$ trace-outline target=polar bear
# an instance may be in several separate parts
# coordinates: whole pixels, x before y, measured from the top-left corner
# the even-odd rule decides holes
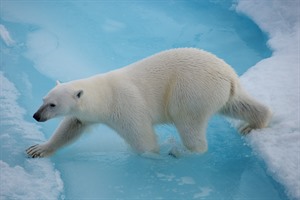
[[[244,134],[248,133],[253,129],[259,129],[267,126],[271,116],[269,108],[250,97],[241,87],[237,74],[228,64],[214,55],[205,51],[193,48],[180,48],[164,51],[120,69],[91,77],[66,83],[59,83],[43,98],[43,103],[33,117],[40,123],[55,117],[64,116],[63,120],[49,141],[39,145],[32,146],[26,150],[28,155],[33,158],[49,156],[57,150],[80,136],[88,127],[96,123],[104,123],[113,129],[138,153],[152,152],[159,153],[159,149],[153,127],[156,124],[174,124],[177,129],[183,143],[188,150],[202,153],[207,150],[206,129],[208,121],[215,112],[244,121],[246,125],[239,131]]]

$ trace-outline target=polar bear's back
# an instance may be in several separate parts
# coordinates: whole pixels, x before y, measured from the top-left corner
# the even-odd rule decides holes
[[[221,59],[208,52],[192,48],[180,48],[166,51],[159,53],[132,64],[118,71],[121,77],[122,76],[130,82],[147,102],[145,104],[149,106],[148,110],[152,110],[155,114],[160,113],[159,115],[152,118],[158,118],[158,121],[162,121],[161,117],[161,111],[170,114],[171,111],[176,115],[184,109],[188,112],[194,111],[198,112],[201,110],[207,109],[206,113],[211,112],[215,112],[226,103],[232,94],[232,84],[238,84],[238,77],[232,68]],[[182,110],[177,110],[178,107]]]
[[[206,75],[215,73],[224,75],[236,78],[237,76],[233,69],[225,62],[221,59],[210,53],[203,50],[198,49],[194,48],[178,48],[161,52],[152,56],[148,57],[129,66],[125,68],[128,72],[133,73],[132,75],[136,73],[141,74],[146,73],[149,77],[152,73],[156,76],[159,73],[163,75],[165,73],[171,73],[175,71],[181,75],[190,74]]]

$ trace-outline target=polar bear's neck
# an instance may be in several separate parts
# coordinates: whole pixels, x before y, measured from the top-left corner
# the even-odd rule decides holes
[[[78,108],[74,112],[75,117],[84,122],[91,122],[89,123],[98,122],[96,123],[102,122],[106,122],[109,117],[109,108],[110,102],[112,102],[111,98],[112,98],[110,87],[108,85],[107,79],[105,75],[99,75],[88,78],[74,81],[70,83],[75,90],[83,90],[83,95],[79,100],[79,104]]]

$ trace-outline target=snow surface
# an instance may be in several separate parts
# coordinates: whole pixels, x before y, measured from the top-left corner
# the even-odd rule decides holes
[[[262,0],[240,0],[236,8],[237,11],[244,13],[253,19],[260,27],[260,28],[268,33],[270,38],[268,43],[274,51],[272,57],[263,60],[247,71],[241,78],[242,83],[250,93],[270,106],[274,115],[269,128],[257,131],[253,131],[248,137],[248,141],[264,160],[268,167],[269,172],[281,183],[285,186],[287,193],[291,198],[300,199],[300,131],[299,124],[300,120],[299,116],[300,88],[299,82],[300,56],[300,47],[299,43],[300,31],[300,2],[296,0],[274,0],[270,1]]]
[[[62,191],[63,189],[63,183],[60,177],[60,173],[56,170],[54,168],[50,160],[35,160],[26,159],[24,149],[30,144],[42,141],[45,139],[38,126],[32,123],[26,122],[23,117],[25,112],[18,104],[17,101],[19,93],[13,84],[0,72],[0,79],[1,83],[0,92],[0,104],[1,108],[0,119],[1,123],[0,126],[0,134],[1,156],[2,160],[0,160],[0,199],[57,199]],[[14,163],[17,159],[18,163]]]
[[[219,199],[218,189],[223,188],[235,191],[233,199],[250,198],[265,191],[272,191],[264,197],[271,199],[284,199],[276,189],[254,157],[246,147],[240,147],[240,139],[232,135],[216,135],[224,141],[230,140],[230,143],[221,143],[218,139],[214,142],[223,145],[228,154],[222,154],[222,149],[214,149],[201,158],[188,156],[176,160],[164,159],[160,162],[138,159],[127,152],[122,141],[110,135],[111,130],[101,129],[106,135],[91,139],[99,141],[103,140],[107,143],[100,147],[84,138],[82,143],[86,142],[86,147],[75,144],[77,154],[67,159],[74,151],[68,149],[57,155],[54,160],[64,171],[58,172],[53,165],[53,160],[45,159],[25,159],[24,150],[30,145],[45,140],[39,126],[24,119],[27,114],[25,110],[20,104],[19,93],[12,81],[7,79],[11,69],[1,67],[0,80],[1,131],[0,136],[1,153],[0,170],[0,199],[54,199],[63,198],[62,193],[67,189],[75,193],[86,190],[86,195],[102,188],[101,194],[123,194],[125,190],[134,196],[134,191],[123,183],[116,185],[114,181],[131,180],[131,184],[141,191],[140,197],[146,197],[156,190],[168,191],[181,197],[188,197],[196,199],[211,198]],[[123,59],[133,54],[139,54],[126,61],[130,62],[163,49],[160,49],[151,43],[159,44],[166,43],[168,48],[173,43],[191,37],[194,29],[201,30],[204,34],[194,38],[202,38],[196,41],[210,51],[211,46],[200,42],[215,39],[209,36],[223,34],[224,38],[214,40],[213,44],[228,48],[226,52],[212,50],[226,59],[227,52],[235,52],[234,56],[245,60],[242,49],[253,43],[239,44],[234,40],[225,40],[226,36],[236,33],[230,29],[222,30],[216,25],[213,30],[192,23],[187,27],[171,18],[162,11],[133,7],[147,19],[156,16],[161,19],[160,23],[167,24],[161,31],[168,40],[162,41],[157,31],[149,30],[138,23],[138,29],[112,17],[112,10],[101,10],[102,14],[108,17],[99,19],[102,23],[98,25],[86,26],[87,31],[73,29],[75,23],[85,24],[87,19],[99,17],[99,9],[79,1],[74,3],[78,6],[68,11],[68,4],[64,7],[59,7],[53,15],[52,9],[40,9],[39,4],[29,4],[19,1],[16,5],[11,1],[0,1],[5,7],[0,16],[11,22],[33,24],[28,28],[32,30],[25,39],[26,43],[15,43],[20,39],[2,24],[0,26],[0,36],[4,43],[13,53],[26,46],[25,57],[33,62],[39,72],[53,79],[63,79],[64,81],[94,74],[98,66],[90,60],[97,61],[101,66],[108,65],[100,71],[111,69],[112,64],[120,64],[116,57]],[[247,141],[266,163],[269,173],[285,187],[287,193],[291,199],[300,199],[300,180],[299,157],[300,153],[299,110],[299,1],[286,1],[274,0],[270,1],[250,0],[242,0],[232,6],[239,12],[244,13],[251,17],[270,37],[268,44],[274,51],[272,57],[263,60],[247,71],[241,78],[242,83],[251,94],[271,107],[275,115],[269,128],[253,132],[247,137]],[[125,36],[130,37],[125,29],[135,31],[139,34],[145,34],[149,42],[147,50],[142,51],[138,46],[147,41],[130,38],[123,44],[124,38],[115,38],[115,33],[127,33]],[[28,75],[24,74],[19,79],[29,96],[30,103],[38,105],[39,101],[30,98],[34,89]],[[72,17],[61,20],[64,16],[59,13],[67,13],[71,16],[88,9],[82,17],[82,21],[72,21]],[[95,46],[94,41],[103,36],[102,45],[106,47],[107,51]],[[16,58],[12,56],[5,62],[1,60],[1,65],[12,62]],[[41,80],[41,87],[48,89],[47,80]],[[179,37],[165,35],[176,31],[181,33]],[[88,34],[94,31],[107,33],[97,36]],[[71,31],[78,31],[71,37],[66,27],[72,27]],[[69,180],[70,188],[64,188],[63,181]],[[229,45],[233,43],[242,51],[236,51]],[[89,187],[94,180],[99,188]],[[220,177],[217,184],[211,182],[215,177]],[[167,141],[163,148],[169,148],[171,142]],[[137,181],[142,177],[147,179],[146,183]],[[153,188],[149,188],[148,182],[155,183]],[[259,184],[254,188],[250,188],[248,184]],[[49,8],[58,4],[48,2]],[[135,20],[135,12],[129,19]],[[82,39],[88,42],[76,44]],[[101,148],[105,149],[105,153],[98,152]],[[81,184],[85,179],[92,182]],[[184,41],[181,45],[188,45],[188,41]],[[1,47],[5,55],[8,50]],[[115,152],[115,146],[119,147],[119,152]],[[121,6],[114,12],[121,12]],[[115,45],[105,41],[115,41]],[[212,20],[212,16],[208,15],[208,20]],[[228,163],[223,163],[224,159],[228,159]],[[182,173],[184,167],[188,172]],[[140,165],[141,169],[133,168]],[[77,173],[84,170],[84,174]],[[240,152],[235,152],[238,147]],[[72,175],[78,176],[77,180]],[[114,149],[111,153],[108,149]]]

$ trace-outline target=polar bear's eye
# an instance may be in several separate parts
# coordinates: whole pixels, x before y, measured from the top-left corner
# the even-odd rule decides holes
[[[52,103],[51,102],[50,107],[54,108],[56,105]]]

